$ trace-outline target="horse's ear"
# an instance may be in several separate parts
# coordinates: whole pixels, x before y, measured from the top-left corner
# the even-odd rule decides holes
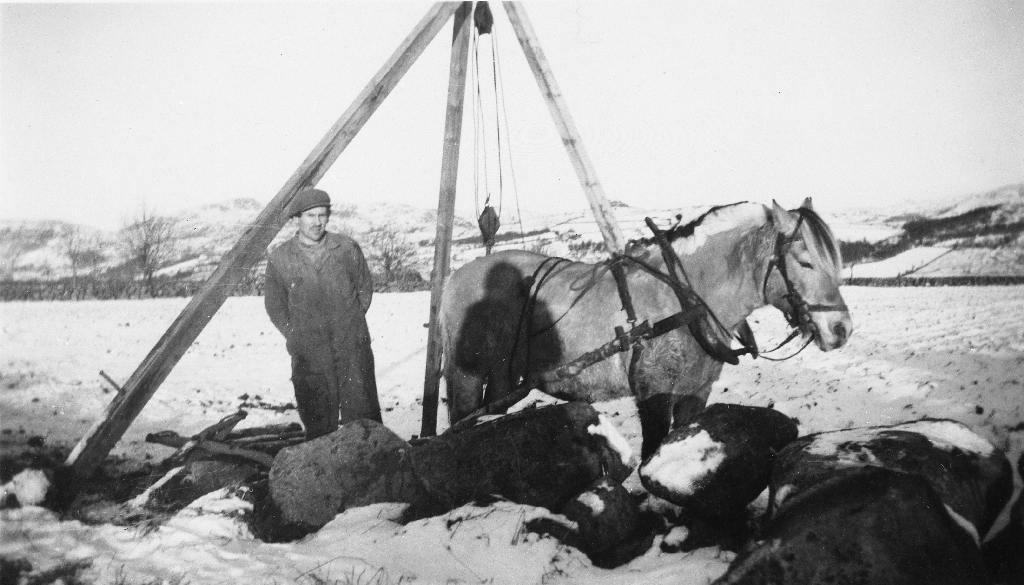
[[[812,201],[811,197],[806,197],[802,204],[801,203],[801,208],[803,208],[809,210],[813,210]]]
[[[796,228],[796,220],[792,217],[788,211],[779,206],[777,202],[773,199],[772,206],[772,213],[778,232],[787,235],[791,234]]]

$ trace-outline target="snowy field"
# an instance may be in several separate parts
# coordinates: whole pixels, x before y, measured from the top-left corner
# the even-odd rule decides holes
[[[0,556],[28,558],[37,570],[80,559],[93,561],[81,576],[97,583],[442,583],[708,583],[724,571],[733,554],[712,548],[668,555],[657,546],[633,562],[613,570],[598,569],[579,551],[522,531],[523,522],[547,511],[511,504],[459,508],[445,516],[402,525],[393,521],[401,506],[379,505],[349,510],[316,534],[292,544],[265,544],[253,538],[238,517],[248,505],[235,495],[216,491],[158,527],[91,526],[58,519],[43,507],[0,511]],[[726,368],[711,400],[773,407],[799,419],[801,433],[938,417],[961,421],[1009,452],[1014,462],[1024,449],[1024,287],[875,288],[845,287],[856,330],[848,346],[825,355],[812,347],[787,362],[744,359],[739,366]],[[7,303],[0,305],[0,440],[9,445],[35,435],[49,444],[73,443],[92,425],[113,396],[98,374],[101,369],[119,382],[124,382],[187,302],[178,298],[157,300],[62,303]],[[191,435],[241,407],[250,412],[241,427],[299,420],[294,409],[280,408],[293,401],[285,344],[264,313],[261,298],[230,298],[147,406],[114,452],[134,458],[163,458],[172,450],[143,442],[146,433],[165,430]],[[419,433],[429,293],[377,294],[369,314],[384,423],[405,438]],[[638,452],[639,424],[628,400],[599,405]],[[761,346],[770,348],[784,337],[785,325],[779,313],[765,308],[751,318]],[[635,474],[626,484],[631,490],[642,490]],[[778,353],[786,355],[797,347],[793,343]]]

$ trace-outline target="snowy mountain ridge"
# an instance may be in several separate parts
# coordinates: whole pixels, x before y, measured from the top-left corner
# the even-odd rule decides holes
[[[917,248],[940,249],[932,252],[913,252],[911,265],[900,265],[904,274],[924,257],[946,259],[931,271],[936,275],[992,274],[1024,275],[1024,182],[928,206],[913,205],[887,209],[819,210],[841,241],[862,244],[875,255],[846,256],[863,276],[877,272],[866,268],[872,260],[888,260]],[[0,277],[19,280],[59,277],[71,274],[66,241],[75,232],[96,252],[90,263],[78,266],[79,273],[99,273],[123,265],[124,257],[117,232],[60,221],[22,221],[0,220]],[[177,229],[174,258],[165,263],[162,273],[189,272],[204,278],[264,208],[256,199],[233,199],[183,210],[172,216]],[[495,249],[519,248],[590,261],[604,258],[601,235],[587,207],[576,211],[552,214],[524,211],[521,218],[506,211]],[[436,227],[436,210],[391,203],[354,204],[344,203],[334,205],[330,230],[348,233],[363,241],[370,230],[385,228],[393,231],[413,249],[413,268],[428,279]],[[646,209],[614,201],[614,213],[627,240],[649,235],[644,218],[651,217],[664,229],[677,222],[688,222],[707,210],[709,206],[688,206],[670,209]],[[453,267],[484,253],[475,220],[457,216],[453,232]],[[295,233],[288,223],[274,241],[279,242]]]

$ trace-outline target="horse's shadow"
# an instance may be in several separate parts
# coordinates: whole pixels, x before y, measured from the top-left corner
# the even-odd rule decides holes
[[[525,276],[515,265],[500,261],[489,270],[484,281],[485,291],[484,298],[469,307],[464,318],[455,344],[454,359],[457,366],[475,379],[485,388],[484,403],[490,403],[508,395],[533,373],[544,371],[562,362],[563,345],[554,328],[554,320],[545,302],[536,297],[535,276]]]

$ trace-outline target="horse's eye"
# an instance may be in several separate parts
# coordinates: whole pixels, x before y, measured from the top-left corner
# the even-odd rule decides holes
[[[801,259],[797,259],[798,264],[804,268],[811,269],[815,268],[814,267],[811,263]]]

